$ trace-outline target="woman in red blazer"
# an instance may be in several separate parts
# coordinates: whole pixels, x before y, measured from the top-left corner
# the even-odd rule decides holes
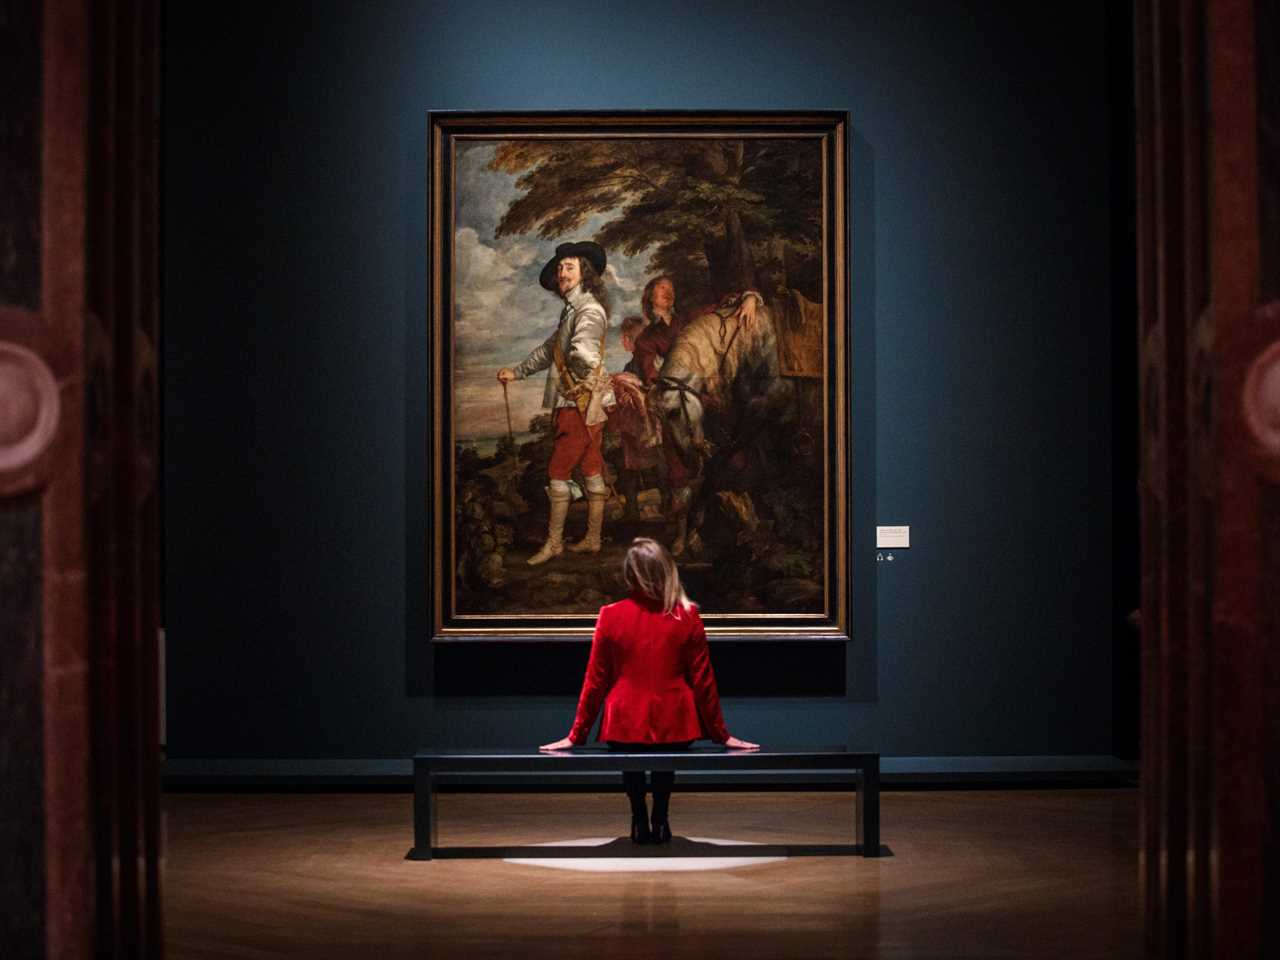
[[[733,749],[758,749],[758,745],[732,737],[724,724],[704,626],[695,607],[682,590],[675,562],[664,546],[648,538],[636,538],[623,562],[623,577],[631,595],[600,610],[574,723],[567,737],[539,749],[563,750],[586,741],[603,703],[604,717],[598,737],[616,749],[655,750],[687,747],[702,736]],[[651,821],[645,808],[645,773],[638,771],[623,774],[632,812],[632,841],[665,843],[671,839],[668,811],[675,771],[652,771],[654,801]]]

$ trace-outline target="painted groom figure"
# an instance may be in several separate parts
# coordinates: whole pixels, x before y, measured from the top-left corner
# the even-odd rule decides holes
[[[526,561],[534,566],[563,553],[563,530],[571,497],[569,481],[575,467],[581,467],[588,500],[588,523],[586,535],[568,550],[599,552],[607,491],[603,476],[602,433],[607,408],[614,404],[604,363],[604,344],[609,312],[603,278],[606,265],[606,251],[596,243],[585,241],[561,244],[541,272],[539,282],[546,290],[557,293],[565,301],[556,331],[516,367],[499,369],[497,379],[504,383],[548,369],[542,407],[553,411],[555,443],[548,467],[550,515],[547,538],[541,549]]]

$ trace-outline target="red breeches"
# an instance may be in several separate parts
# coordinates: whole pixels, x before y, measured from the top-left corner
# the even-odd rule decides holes
[[[554,448],[548,467],[549,479],[565,481],[569,480],[575,467],[580,466],[584,477],[601,474],[603,470],[602,445],[602,423],[587,427],[583,416],[576,407],[562,407],[556,411]]]

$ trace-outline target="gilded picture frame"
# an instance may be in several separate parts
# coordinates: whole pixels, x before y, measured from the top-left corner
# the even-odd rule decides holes
[[[650,536],[671,550],[713,639],[847,639],[850,620],[850,299],[848,285],[848,118],[844,112],[642,112],[602,113],[432,112],[428,119],[428,490],[427,584],[432,641],[589,638],[599,607],[625,596],[620,560],[635,536]]]

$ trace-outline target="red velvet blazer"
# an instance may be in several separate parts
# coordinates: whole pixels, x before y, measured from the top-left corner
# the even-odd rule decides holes
[[[595,630],[590,657],[570,738],[576,745],[585,742],[603,703],[604,715],[598,739],[634,743],[678,743],[706,737],[722,744],[730,737],[722,716],[704,625],[694,608],[676,615],[664,614],[657,603],[636,592],[626,599],[601,608]]]

